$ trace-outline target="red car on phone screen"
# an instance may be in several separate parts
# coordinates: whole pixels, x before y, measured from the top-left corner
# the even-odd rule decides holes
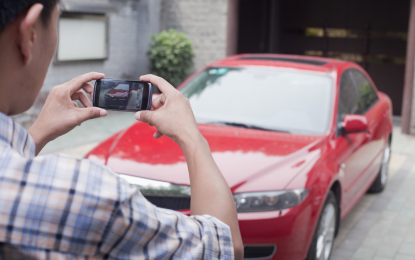
[[[118,84],[113,88],[107,91],[104,95],[105,104],[109,107],[116,107],[123,106],[127,105],[129,97],[131,92],[131,88],[129,84],[123,83],[119,84]]]
[[[339,223],[367,191],[378,192],[383,190],[387,182],[392,126],[392,106],[388,96],[378,91],[368,74],[356,63],[324,58],[285,55],[249,54],[234,56],[214,62],[189,78],[178,88],[190,101],[201,132],[208,141],[214,158],[234,195],[244,245],[246,259],[277,259],[282,260],[329,259]],[[87,158],[106,164],[134,185],[138,185],[146,198],[157,206],[190,213],[190,192],[188,171],[183,153],[178,145],[168,138],[153,139],[155,129],[143,123],[137,123],[105,141],[88,154]]]

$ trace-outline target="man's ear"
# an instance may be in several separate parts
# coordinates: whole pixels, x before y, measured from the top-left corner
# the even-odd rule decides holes
[[[31,6],[22,20],[20,24],[19,31],[19,39],[18,43],[24,64],[27,65],[31,61],[32,57],[32,49],[37,37],[35,28],[35,24],[40,18],[41,13],[43,9],[43,5],[38,3]]]

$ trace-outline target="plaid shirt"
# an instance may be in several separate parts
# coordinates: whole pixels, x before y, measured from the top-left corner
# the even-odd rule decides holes
[[[233,259],[233,246],[229,227],[217,219],[207,215],[189,217],[175,211],[159,208],[147,201],[140,192],[108,168],[88,160],[79,160],[60,154],[34,157],[35,144],[25,129],[0,112],[0,259]]]

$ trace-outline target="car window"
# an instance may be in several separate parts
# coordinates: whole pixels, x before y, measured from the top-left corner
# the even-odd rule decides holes
[[[378,98],[376,93],[369,81],[364,74],[360,71],[356,69],[351,69],[351,73],[355,81],[358,91],[360,95],[363,107],[363,111],[366,112],[372,105],[378,101]]]
[[[129,89],[129,84],[120,84],[116,86],[115,89],[118,90],[124,90],[128,91]]]
[[[300,134],[320,135],[325,133],[328,129],[332,100],[333,82],[331,78],[323,74],[302,72],[276,68],[255,67],[235,68],[220,67],[222,68],[209,68],[201,72],[183,87],[181,91],[189,100],[198,123],[217,124],[234,124]]]
[[[338,118],[341,122],[346,114],[360,114],[363,112],[362,105],[360,101],[359,95],[352,79],[350,71],[349,69],[342,74],[340,82],[339,97]]]

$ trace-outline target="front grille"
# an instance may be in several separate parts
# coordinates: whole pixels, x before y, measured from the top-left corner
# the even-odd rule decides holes
[[[144,195],[145,198],[153,204],[158,207],[163,208],[174,210],[179,210],[190,209],[190,197],[184,197],[176,196],[178,197],[170,196],[160,196],[148,195]]]
[[[244,258],[247,259],[266,259],[271,258],[275,255],[276,251],[276,245],[251,245],[249,246],[244,246]]]

